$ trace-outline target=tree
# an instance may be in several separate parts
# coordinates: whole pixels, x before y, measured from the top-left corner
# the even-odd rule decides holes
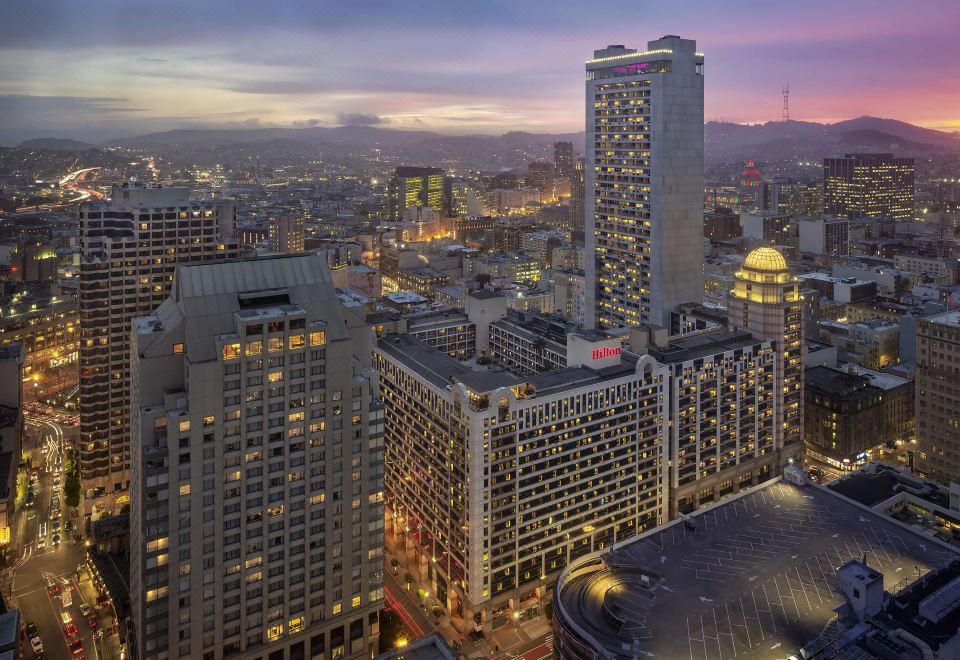
[[[392,569],[393,567],[393,571],[396,575],[397,569],[400,564],[400,561],[396,558],[392,558],[390,562]]]
[[[546,603],[544,607],[544,613],[547,620],[552,620],[553,610],[552,601]]]
[[[72,508],[78,507],[80,503],[81,487],[79,472],[76,465],[74,457],[74,452],[68,450],[66,454],[64,490],[66,505]]]
[[[407,572],[404,577],[405,583],[406,583],[406,587],[409,591],[410,587],[410,586],[413,581],[413,577],[411,573]]]
[[[433,616],[435,617],[436,622],[439,622],[439,618],[443,613],[443,608],[439,605],[434,605],[432,609]]]

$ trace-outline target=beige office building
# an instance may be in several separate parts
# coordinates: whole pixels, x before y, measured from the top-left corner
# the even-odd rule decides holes
[[[383,601],[383,465],[382,410],[371,394],[369,379],[371,330],[339,305],[324,259],[313,254],[211,264],[185,265],[178,268],[170,297],[151,314],[132,321],[132,417],[131,574],[132,638],[138,657],[219,659],[368,658],[377,647],[377,613]]]
[[[188,188],[168,188],[131,183],[114,186],[111,201],[86,203],[80,207],[80,233],[81,255],[79,282],[80,341],[79,350],[80,469],[83,482],[83,508],[87,521],[122,513],[129,505],[130,436],[129,345],[131,319],[150,313],[168,297],[176,265],[190,262],[220,260],[239,256],[238,244],[233,240],[235,209],[233,201],[191,200]]]

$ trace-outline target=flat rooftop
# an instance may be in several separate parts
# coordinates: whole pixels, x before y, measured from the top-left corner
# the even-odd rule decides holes
[[[684,520],[677,520],[604,555],[599,571],[574,571],[556,596],[555,611],[603,645],[611,658],[657,657],[719,660],[738,657],[781,659],[799,652],[800,648],[821,634],[843,600],[833,586],[837,569],[852,559],[864,559],[871,568],[883,574],[886,590],[916,577],[917,573],[944,565],[958,555],[942,545],[906,529],[891,520],[861,508],[816,485],[800,486],[777,480],[700,511]]]
[[[672,364],[719,354],[729,351],[751,347],[764,342],[743,331],[720,328],[695,333],[685,337],[669,340],[669,345],[665,347],[650,346],[649,353],[658,361],[664,364]]]

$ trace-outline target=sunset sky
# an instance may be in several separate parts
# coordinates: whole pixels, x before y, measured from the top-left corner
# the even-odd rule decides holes
[[[13,144],[28,137],[55,136],[95,141],[181,127],[296,126],[360,123],[461,134],[521,130],[558,132],[583,130],[583,63],[596,49],[612,42],[643,49],[647,41],[668,33],[694,39],[706,56],[706,119],[753,122],[780,119],[782,84],[790,82],[792,118],[830,122],[867,114],[960,131],[960,3],[946,1],[830,0],[710,0],[609,1],[521,0],[416,0],[407,2],[248,0],[132,1],[7,0],[0,5],[0,144]]]

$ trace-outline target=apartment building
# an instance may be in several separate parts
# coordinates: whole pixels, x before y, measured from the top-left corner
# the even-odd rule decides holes
[[[960,477],[960,311],[950,311],[917,320],[916,329],[917,338],[916,405],[917,442],[914,468],[924,477],[945,485]]]

